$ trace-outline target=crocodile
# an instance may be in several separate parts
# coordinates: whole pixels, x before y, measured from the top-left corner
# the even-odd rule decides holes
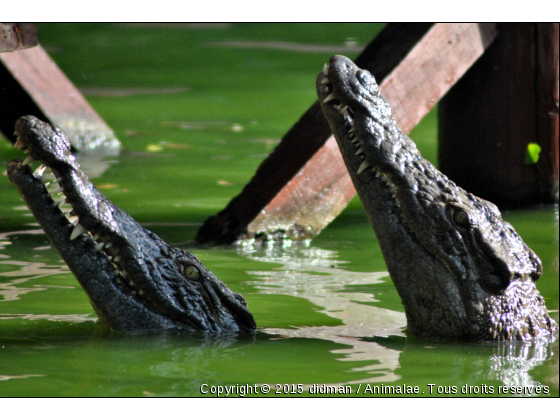
[[[17,120],[14,133],[18,138],[15,147],[30,155],[24,160],[16,159],[8,164],[8,176],[45,232],[85,291],[101,323],[113,331],[132,332],[171,330],[194,332],[221,333],[254,331],[256,324],[242,295],[233,292],[223,283],[192,254],[178,248],[170,246],[155,234],[144,228],[129,215],[114,204],[91,183],[71,153],[71,145],[63,131],[32,116],[24,116]],[[53,173],[52,189],[47,191],[47,168]],[[34,172],[31,166],[34,161],[41,162]]]
[[[463,190],[421,156],[415,144],[400,128],[393,118],[390,105],[382,95],[374,78],[368,71],[359,68],[348,58],[334,55],[317,78],[316,87],[322,109],[335,136],[345,163],[380,245],[388,270],[403,303],[407,320],[407,331],[413,335],[435,338],[480,341],[530,340],[534,339],[555,340],[558,334],[558,326],[548,313],[544,301],[535,284],[542,273],[542,265],[537,255],[527,246],[509,223],[504,221],[498,208],[492,203]]]

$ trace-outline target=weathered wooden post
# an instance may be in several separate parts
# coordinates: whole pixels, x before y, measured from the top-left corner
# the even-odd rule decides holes
[[[120,145],[111,129],[89,104],[80,92],[65,75],[38,43],[36,25],[31,23],[0,23],[1,32],[0,39],[0,130],[8,139],[15,141],[13,134],[15,121],[22,115],[34,115],[62,128],[76,150],[90,150],[100,148],[108,152],[118,152]]]
[[[267,239],[284,238],[299,240],[314,237],[343,210],[355,194],[353,186],[335,141],[317,103],[315,103],[288,132],[274,151],[261,165],[253,178],[239,195],[233,198],[225,209],[205,221],[197,236],[199,242],[231,243],[242,238],[262,237]],[[357,65],[370,71],[376,78],[384,95],[393,106],[394,117],[405,131],[409,132],[483,53],[496,36],[495,24],[389,24],[366,48],[355,61]]]
[[[558,173],[559,51],[559,23],[540,24],[523,23],[518,24],[500,24],[498,37],[481,58],[449,92],[442,100],[439,107],[439,166],[442,171],[465,189],[500,205],[510,206],[558,202]],[[533,149],[533,158],[528,157],[528,147]]]

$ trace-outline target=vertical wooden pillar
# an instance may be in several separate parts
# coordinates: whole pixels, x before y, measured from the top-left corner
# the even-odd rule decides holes
[[[484,198],[505,206],[514,206],[558,201],[558,24],[499,24],[499,35],[481,58],[441,101],[439,109],[439,168],[460,186]],[[538,162],[534,163],[527,162],[527,148],[530,143],[535,143],[542,147]]]
[[[537,111],[537,126],[539,143],[541,147],[541,159],[536,163],[542,196],[546,199],[552,199],[558,203],[559,181],[559,23],[544,23],[536,25],[537,48],[536,77]]]

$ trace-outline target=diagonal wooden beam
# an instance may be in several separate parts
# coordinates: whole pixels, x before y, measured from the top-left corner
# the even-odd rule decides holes
[[[314,237],[343,210],[355,193],[335,141],[330,135],[330,130],[317,101],[289,131],[275,150],[259,167],[254,177],[239,195],[231,200],[226,209],[206,220],[198,233],[197,240],[202,243],[211,242],[225,244],[244,238],[287,238],[298,240]],[[495,24],[390,24],[372,41],[355,61],[358,66],[369,70],[376,78],[384,95],[392,105],[394,116],[404,130],[409,132],[483,53],[496,36]]]
[[[113,132],[41,46],[38,45],[32,48],[0,53],[0,129],[8,139],[15,141],[13,134],[15,120],[23,115],[34,115],[63,129],[75,150],[91,150],[100,148],[108,152],[118,152],[120,145]]]

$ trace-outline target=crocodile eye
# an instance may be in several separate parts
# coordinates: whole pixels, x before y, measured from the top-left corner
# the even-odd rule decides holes
[[[468,214],[464,210],[460,209],[456,209],[453,213],[453,222],[459,227],[466,228],[470,227],[470,219]]]
[[[188,265],[190,266],[185,267],[184,273],[189,280],[197,281],[200,279],[201,275],[199,269],[193,265]]]

